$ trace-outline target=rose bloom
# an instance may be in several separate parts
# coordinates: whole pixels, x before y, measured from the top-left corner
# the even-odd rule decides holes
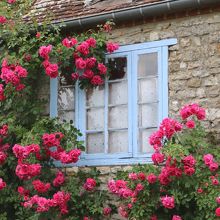
[[[208,166],[212,163],[213,159],[213,155],[211,154],[207,154],[203,156],[203,160],[206,166],[207,165]]]
[[[95,57],[91,57],[89,58],[88,58],[85,60],[86,64],[86,68],[88,68],[89,69],[94,67],[96,63],[96,58]]]
[[[172,220],[182,220],[182,218],[180,216],[176,215],[175,214],[172,218]]]
[[[151,184],[155,183],[157,180],[157,176],[155,174],[151,173],[147,176],[147,181]]]
[[[6,187],[6,183],[4,182],[2,178],[0,178],[0,190],[1,190]]]
[[[220,207],[218,207],[215,211],[216,216],[219,217],[220,217]]]
[[[92,191],[96,186],[96,182],[95,179],[91,178],[87,178],[85,184],[84,182],[83,188],[88,191]]]
[[[215,172],[218,168],[219,167],[218,163],[212,162],[209,166],[209,168],[211,172]]]
[[[128,178],[129,176],[129,179],[133,180],[137,180],[138,178],[136,173],[129,173]]]
[[[0,16],[0,24],[2,24],[6,23],[7,20],[5,16]]]
[[[141,172],[139,173],[138,174],[138,179],[143,181],[146,180],[146,176],[145,173]]]
[[[193,167],[185,166],[184,167],[184,173],[189,176],[193,175],[195,173],[195,169]]]
[[[10,4],[12,4],[16,2],[16,0],[8,0],[7,2]]]
[[[58,75],[58,65],[56,64],[49,64],[46,68],[46,74],[52,78],[56,78]]]
[[[95,85],[102,85],[104,82],[99,75],[95,75],[95,77],[94,75],[91,81],[92,84]]]
[[[203,193],[203,189],[202,188],[198,188],[197,191],[197,193],[200,193],[198,194]]]
[[[150,217],[150,220],[158,220],[157,216],[155,215],[154,215]]]
[[[90,38],[86,40],[86,41],[90,47],[91,47],[95,48],[96,46],[96,40],[94,38],[90,37]]]
[[[73,80],[77,80],[79,78],[79,74],[77,73],[73,73],[72,72],[71,77]]]
[[[106,74],[107,70],[107,68],[104,64],[100,63],[98,63],[98,69],[100,72],[100,74],[104,74],[102,75]]]
[[[49,46],[41,46],[39,50],[39,54],[42,58],[47,59],[49,58],[49,53],[50,53],[52,49],[52,45],[47,45]]]
[[[187,155],[189,156],[184,157],[182,161],[185,166],[193,167],[196,163],[196,162],[195,158],[191,155]]]
[[[154,153],[152,156],[152,162],[153,160],[154,164],[158,164],[163,162],[164,160],[164,155],[160,153]]]
[[[40,38],[41,37],[41,33],[39,32],[37,32],[35,36],[37,37],[35,38]]]
[[[166,196],[161,197],[161,201],[164,207],[168,209],[173,209],[175,207],[175,203],[174,196],[170,196],[172,197],[166,195]]]
[[[190,120],[186,122],[186,127],[190,129],[196,128],[195,127],[195,122],[192,120]]]
[[[106,48],[109,53],[112,53],[119,48],[119,45],[115,43],[110,42],[106,44]]]
[[[220,196],[216,198],[216,202],[219,204],[220,204]]]
[[[214,178],[212,180],[212,184],[215,185],[219,185],[219,183],[218,179]]]
[[[84,69],[86,66],[86,62],[81,58],[77,58],[75,61],[76,68],[79,69]]]
[[[110,207],[107,207],[103,208],[103,215],[106,216],[107,216],[111,213],[112,209]]]
[[[76,47],[78,48],[76,48],[78,52],[79,52],[83,55],[85,56],[89,54],[89,44],[86,42],[82,42],[81,44]]]

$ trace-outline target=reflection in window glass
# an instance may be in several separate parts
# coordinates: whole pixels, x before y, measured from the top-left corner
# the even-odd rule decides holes
[[[102,133],[95,133],[91,134],[87,134],[86,149],[88,150],[86,150],[88,154],[100,153],[104,153],[104,134]]]
[[[113,80],[126,78],[127,76],[126,71],[127,73],[127,58],[125,57],[119,57],[115,58],[112,58],[108,59],[108,64],[110,71],[110,76],[109,80]]]
[[[157,53],[148,53],[144,54],[138,55],[138,77],[144,77],[153,75],[157,75],[158,73],[158,62]]]
[[[113,153],[128,152],[128,134],[127,130],[125,131],[115,131],[109,132],[109,153]]]

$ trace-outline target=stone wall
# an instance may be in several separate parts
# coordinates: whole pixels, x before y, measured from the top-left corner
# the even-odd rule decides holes
[[[169,110],[170,116],[174,116],[177,114],[180,107],[187,103],[195,102],[200,104],[207,109],[207,120],[205,123],[207,130],[214,134],[217,142],[220,143],[220,13],[217,12],[194,16],[190,16],[174,19],[138,24],[132,26],[126,25],[127,26],[116,27],[111,37],[113,41],[119,42],[121,44],[129,44],[159,40],[170,38],[177,38],[178,44],[169,48]]]

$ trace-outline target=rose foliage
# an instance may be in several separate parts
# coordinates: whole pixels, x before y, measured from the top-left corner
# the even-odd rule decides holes
[[[205,119],[205,110],[196,104],[190,104],[183,107],[180,111],[181,121],[169,118],[165,118],[160,125],[158,130],[151,135],[149,139],[149,143],[155,151],[152,155],[153,164],[134,167],[132,171],[126,172],[120,172],[117,179],[109,181],[108,186],[110,192],[118,197],[120,205],[118,211],[121,216],[131,219],[162,220],[206,220],[213,220],[220,219],[220,171],[219,167],[220,157],[220,148],[207,143],[207,137],[200,122]]]

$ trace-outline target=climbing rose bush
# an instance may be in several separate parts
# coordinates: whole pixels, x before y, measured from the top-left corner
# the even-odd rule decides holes
[[[120,215],[126,218],[153,220],[165,220],[163,219],[178,220],[191,219],[198,220],[205,219],[210,220],[219,219],[220,215],[220,185],[219,181],[220,171],[219,172],[220,152],[219,147],[211,146],[207,143],[206,134],[203,129],[201,121],[205,119],[206,114],[205,109],[196,104],[194,103],[183,106],[180,111],[180,121],[166,117],[161,123],[157,131],[152,134],[149,139],[149,143],[155,151],[152,155],[153,164],[135,166],[130,172],[119,172],[116,180],[109,181],[108,188],[111,193],[117,196],[120,204],[118,211]]]

